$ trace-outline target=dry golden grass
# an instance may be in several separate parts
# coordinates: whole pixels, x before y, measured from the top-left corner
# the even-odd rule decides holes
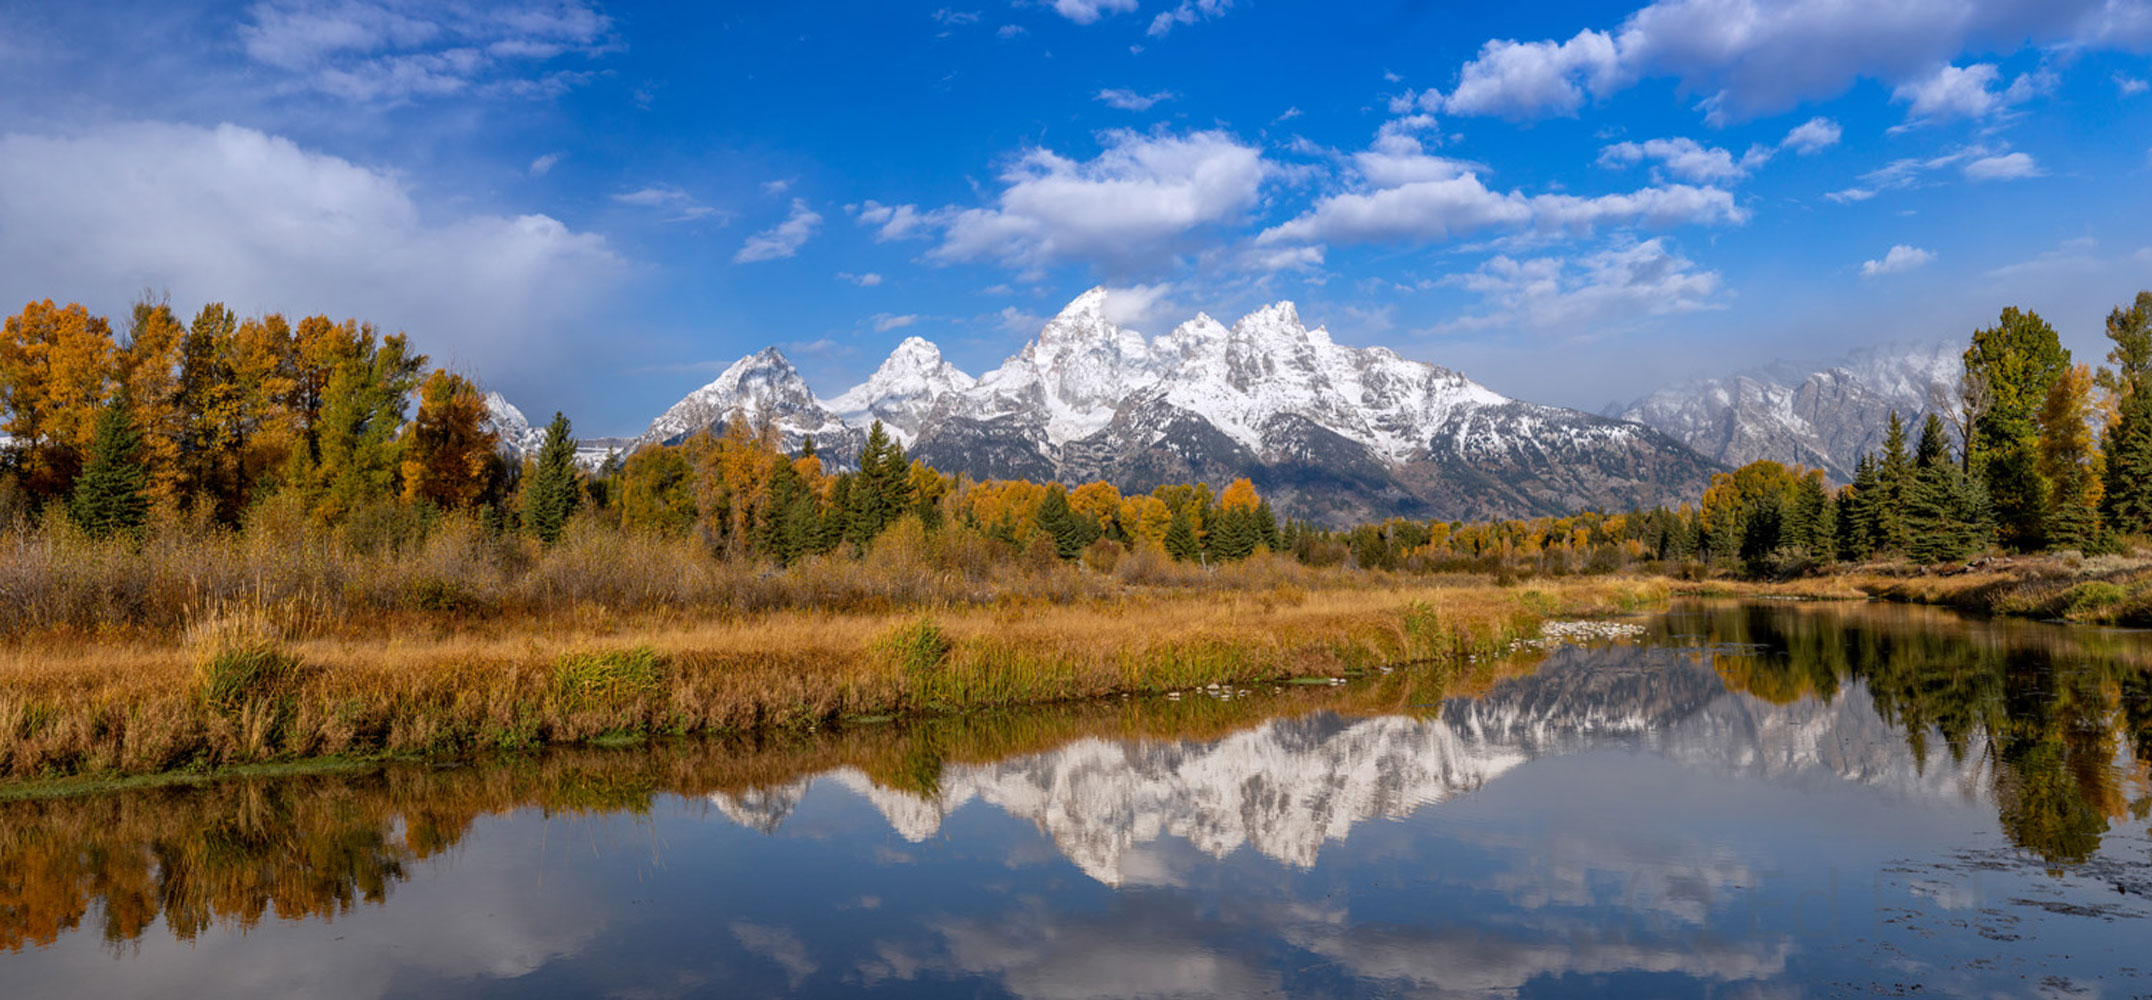
[[[1402,582],[1368,577],[1369,586],[1307,589],[1281,578],[1266,590],[1102,585],[1098,596],[1058,601],[1007,594],[988,606],[920,603],[846,612],[793,610],[701,615],[662,610],[621,613],[579,604],[537,628],[495,621],[481,627],[355,631],[286,627],[291,608],[236,604],[206,617],[195,644],[137,634],[84,643],[18,642],[0,651],[0,774],[20,779],[78,774],[132,774],[340,754],[442,754],[587,741],[611,736],[807,728],[846,716],[954,711],[1344,672],[1411,660],[1453,664],[1502,647],[1549,615],[1629,611],[1664,601],[1665,584],[1622,579],[1581,580],[1528,589]],[[1296,568],[1247,566],[1245,573],[1290,576]],[[236,658],[266,653],[272,666],[260,669]]]

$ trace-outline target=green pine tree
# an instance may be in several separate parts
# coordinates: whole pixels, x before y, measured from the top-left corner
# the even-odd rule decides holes
[[[2105,465],[2102,510],[2112,530],[2127,534],[2152,534],[2152,386],[2141,383],[2131,389],[2121,402],[2116,420],[2103,439]]]
[[[529,482],[525,485],[523,522],[535,537],[548,544],[558,541],[568,521],[580,506],[583,498],[582,487],[575,463],[576,445],[570,422],[563,414],[557,412],[549,425]]]
[[[69,513],[73,520],[95,539],[138,531],[146,521],[149,505],[146,492],[147,472],[138,460],[142,443],[140,434],[131,421],[124,390],[99,410],[89,457],[69,496]]]
[[[1162,541],[1166,552],[1174,559],[1184,561],[1197,558],[1200,553],[1199,541],[1195,533],[1193,525],[1184,508],[1176,508]]]
[[[1906,504],[1911,487],[1913,465],[1907,450],[1904,424],[1895,410],[1890,414],[1885,452],[1877,468],[1878,487],[1873,512],[1876,551],[1905,552],[1911,543],[1910,528],[1906,519]]]

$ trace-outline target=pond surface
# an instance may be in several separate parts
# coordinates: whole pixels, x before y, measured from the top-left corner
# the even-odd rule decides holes
[[[393,766],[360,774],[251,780],[56,801],[0,803],[0,996],[689,996],[833,995],[1082,997],[2055,995],[2152,995],[2151,637],[1875,605],[1691,604],[1645,619],[1638,639],[1559,646],[1442,677],[1408,668],[1332,686],[1295,686],[884,726],[755,746],[700,742],[557,754],[456,768]]]

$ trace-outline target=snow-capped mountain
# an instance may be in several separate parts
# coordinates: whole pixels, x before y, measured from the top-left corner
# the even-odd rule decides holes
[[[752,428],[767,418],[774,423],[787,450],[798,449],[808,435],[815,439],[818,450],[839,467],[855,463],[865,436],[862,430],[851,426],[813,394],[789,360],[773,346],[733,363],[713,381],[689,394],[656,418],[637,440],[637,444],[675,444],[704,429],[720,430],[735,413],[744,415]]]
[[[1107,316],[1105,289],[1095,288],[1074,299],[1016,354],[975,381],[945,361],[932,343],[907,339],[867,382],[824,402],[774,348],[746,358],[657,418],[641,441],[672,442],[738,413],[772,415],[790,446],[810,433],[841,461],[856,453],[863,429],[877,419],[929,465],[982,478],[1102,480],[1139,492],[1170,482],[1224,482],[1246,475],[1287,514],[1335,523],[1397,515],[1458,518],[1566,513],[1585,508],[1621,509],[1694,497],[1716,466],[1668,437],[1643,425],[1509,399],[1447,369],[1403,358],[1388,349],[1341,346],[1321,327],[1307,329],[1290,301],[1263,307],[1229,326],[1202,314],[1156,340],[1117,326]]]
[[[1895,409],[1914,434],[1923,416],[1954,395],[1963,370],[1961,345],[1939,343],[1862,349],[1823,366],[1781,362],[1757,370],[1667,387],[1619,410],[1618,416],[1654,427],[1712,458],[1733,467],[1762,459],[1822,468],[1836,482],[1850,481],[1859,454],[1882,450],[1889,414]]]
[[[512,458],[519,459],[526,455],[535,455],[543,444],[546,434],[544,426],[533,427],[522,412],[498,392],[489,391],[484,398],[488,414],[486,428],[498,434],[500,450]]]
[[[823,404],[852,426],[867,426],[877,419],[904,444],[911,445],[939,398],[968,392],[978,381],[944,360],[937,346],[920,337],[904,339],[866,382]]]

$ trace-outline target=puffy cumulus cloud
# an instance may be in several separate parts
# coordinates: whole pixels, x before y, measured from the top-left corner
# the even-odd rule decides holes
[[[822,216],[810,209],[804,200],[796,198],[791,201],[790,213],[785,220],[748,238],[733,258],[738,263],[758,262],[792,257],[812,236],[823,221]]]
[[[1658,0],[1635,12],[1611,33],[1585,31],[1566,43],[1493,41],[1460,69],[1458,90],[1447,105],[1452,113],[1524,118],[1575,114],[1587,94],[1598,98],[1646,77],[1671,77],[1702,99],[1713,121],[1737,120],[1787,110],[1804,100],[1832,97],[1866,76],[1895,84],[1915,80],[1972,48],[2011,52],[2030,44],[2142,50],[2152,45],[2152,5],[2139,0],[1904,0],[1892,3],[1849,3],[1844,0]]]
[[[554,152],[542,155],[534,159],[528,166],[528,172],[531,176],[540,177],[547,175],[555,165],[559,163],[565,154]]]
[[[1012,266],[1033,268],[1060,261],[1085,261],[1116,270],[1157,262],[1193,231],[1235,220],[1255,205],[1269,169],[1260,151],[1219,130],[1176,135],[1113,131],[1102,135],[1105,147],[1093,160],[1077,161],[1043,148],[1021,154],[1000,176],[1005,186],[992,207],[939,211],[922,217],[942,228],[942,241],[929,255],[942,261],[997,260]]]
[[[358,103],[391,103],[455,95],[553,96],[589,78],[588,70],[545,70],[544,65],[564,55],[597,56],[614,48],[611,20],[585,0],[558,0],[479,7],[398,0],[272,0],[255,4],[238,30],[242,50],[258,65],[291,73],[299,86]]]
[[[879,273],[869,272],[864,273],[838,272],[837,277],[841,280],[847,281],[862,287],[875,287],[880,285],[884,279]]]
[[[1842,137],[1842,130],[1839,124],[1829,118],[1816,117],[1790,130],[1781,142],[1781,148],[1788,149],[1800,155],[1812,155],[1839,143]]]
[[[1861,270],[1862,277],[1874,277],[1902,273],[1917,269],[1931,262],[1936,255],[1930,251],[1904,244],[1895,245],[1880,259],[1873,259],[1863,262]]]
[[[1128,88],[1113,88],[1100,90],[1096,95],[1096,99],[1116,109],[1138,112],[1146,111],[1157,104],[1177,96],[1171,91],[1160,91],[1149,94],[1142,94]]]
[[[1598,161],[1601,166],[1614,167],[1628,166],[1648,160],[1656,163],[1667,173],[1684,180],[1709,183],[1741,180],[1770,159],[1773,151],[1766,147],[1754,147],[1738,159],[1726,149],[1705,146],[1692,139],[1684,137],[1612,144],[1603,148]]]
[[[1965,164],[1962,171],[1966,178],[1974,181],[2013,180],[2041,176],[2043,172],[2031,155],[2021,152],[2015,152],[2000,155],[1988,156],[1973,160]]]
[[[1587,197],[1562,194],[1526,195],[1519,191],[1497,192],[1486,186],[1471,163],[1425,154],[1410,140],[1387,142],[1354,157],[1355,168],[1368,189],[1324,196],[1306,213],[1261,232],[1257,245],[1289,243],[1411,243],[1439,241],[1493,229],[1541,235],[1587,235],[1599,226],[1637,224],[1660,227],[1692,223],[1741,223],[1748,217],[1726,189],[1679,184],[1655,186],[1626,193]]]
[[[112,310],[143,287],[170,289],[182,302],[220,299],[240,311],[318,312],[369,319],[388,329],[406,329],[435,358],[473,364],[485,378],[512,371],[533,375],[578,345],[578,329],[629,268],[600,236],[575,232],[549,216],[472,214],[430,219],[399,175],[301,149],[288,140],[243,127],[133,123],[64,135],[0,135],[0,297],[17,302],[50,296]]]
[[[1051,7],[1056,13],[1077,24],[1091,24],[1108,15],[1133,11],[1137,8],[1137,0],[1052,0]]]
[[[1572,334],[1634,322],[1640,318],[1689,312],[1716,307],[1723,280],[1716,271],[1700,270],[1695,263],[1656,238],[1643,241],[1619,240],[1604,248],[1574,259],[1550,256],[1520,259],[1501,254],[1486,261],[1473,271],[1443,279],[1443,283],[1479,294],[1490,309],[1445,324],[1449,330],[1510,329],[1562,332]]]
[[[1964,67],[1944,64],[1929,75],[1911,80],[1894,88],[1892,99],[1909,104],[1908,117],[1913,120],[1985,117],[2031,99],[2053,88],[2055,77],[2045,72],[2021,74],[2004,90],[1991,89],[2000,74],[1995,64],[1982,63]]]
[[[1197,22],[1222,16],[1233,8],[1233,0],[1184,0],[1179,5],[1161,12],[1154,17],[1146,32],[1150,37],[1164,37],[1177,25],[1191,25]]]
[[[1603,97],[1627,84],[1613,38],[1606,34],[1586,29],[1567,42],[1495,40],[1486,43],[1478,56],[1463,67],[1457,86],[1443,103],[1451,113],[1520,119],[1548,115],[1575,115],[1588,96]]]
[[[1108,287],[1103,312],[1108,320],[1119,326],[1151,332],[1162,332],[1162,326],[1173,322],[1186,312],[1168,297],[1174,288],[1171,283],[1162,282],[1153,284],[1138,284],[1125,287]]]

